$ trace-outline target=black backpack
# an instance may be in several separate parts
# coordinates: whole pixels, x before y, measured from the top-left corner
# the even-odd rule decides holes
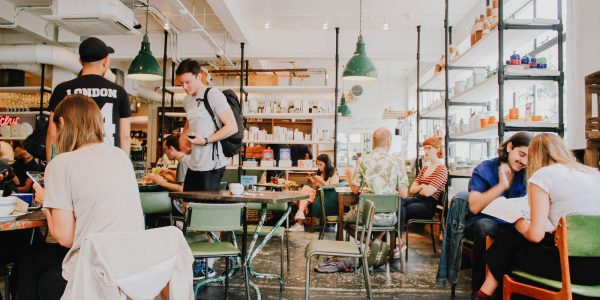
[[[243,117],[241,107],[237,96],[235,92],[229,89],[223,91],[228,103],[231,108],[237,123],[238,132],[232,135],[227,138],[220,141],[222,147],[223,153],[226,157],[232,157],[238,153],[241,147],[242,143],[244,127],[243,122]],[[207,88],[204,94],[204,105],[211,117],[217,130],[220,129],[217,123],[214,113],[209,104],[207,96],[210,89],[211,88]]]
[[[49,117],[42,114],[36,115],[36,125],[33,132],[23,141],[23,146],[32,156],[46,162],[46,138],[48,127]]]

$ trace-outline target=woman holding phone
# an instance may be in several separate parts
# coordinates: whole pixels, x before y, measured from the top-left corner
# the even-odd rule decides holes
[[[65,97],[55,109],[52,121],[56,125],[58,133],[57,143],[60,154],[50,161],[45,172],[45,189],[35,183],[36,196],[35,201],[43,205],[49,233],[59,244],[45,244],[39,249],[34,249],[22,259],[19,268],[17,298],[21,300],[36,299],[59,299],[64,294],[64,298],[69,299],[69,291],[83,241],[89,234],[103,232],[144,231],[144,221],[138,188],[131,161],[124,151],[112,145],[104,143],[103,117],[98,106],[90,97],[75,94]]]
[[[302,200],[298,201],[298,210],[295,216],[296,224],[290,227],[288,231],[300,232],[304,231],[304,226],[305,212],[307,209],[308,204],[312,203],[316,197],[316,190],[320,187],[339,183],[339,177],[335,170],[335,169],[330,158],[327,154],[320,154],[315,161],[318,168],[317,173],[309,173],[307,177],[312,186],[311,196],[309,200]]]

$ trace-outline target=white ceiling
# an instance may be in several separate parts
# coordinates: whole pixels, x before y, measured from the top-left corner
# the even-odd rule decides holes
[[[252,61],[252,65],[271,68],[287,67],[308,68],[330,68],[334,65],[335,41],[334,27],[340,27],[340,64],[345,62],[353,54],[359,27],[359,0],[180,0],[229,58],[236,60],[239,56],[239,42],[246,41],[246,57]],[[427,62],[436,62],[443,51],[443,32],[444,0],[423,0],[419,1],[397,0],[363,0],[363,35],[366,42],[368,54],[384,72],[405,73],[414,68],[416,48],[416,25],[422,25],[422,61]],[[178,50],[183,55],[216,60],[214,47],[208,47],[203,36],[191,31],[196,27],[177,5],[177,0],[151,0],[149,4],[166,17],[179,31]],[[116,46],[115,60],[133,59],[139,48],[140,37],[115,37],[105,37],[108,44]],[[483,7],[485,2],[481,0],[454,0],[450,12],[451,25],[460,23],[476,7]],[[157,56],[162,56],[162,25],[151,16],[149,29],[153,53]],[[148,0],[120,0],[130,8],[136,4],[135,15],[142,26],[145,22],[145,10],[142,6]],[[53,0],[0,0],[20,6],[35,5],[51,5]],[[21,38],[12,40],[25,41],[22,31],[0,30],[0,44],[10,40],[9,34],[21,34]],[[29,11],[33,14],[42,15],[52,13],[49,9]],[[30,43],[39,43],[40,39],[32,34]],[[264,29],[264,23],[268,20],[272,28]],[[390,29],[386,31],[381,28],[386,21]],[[321,29],[325,22],[330,26],[328,30]]]

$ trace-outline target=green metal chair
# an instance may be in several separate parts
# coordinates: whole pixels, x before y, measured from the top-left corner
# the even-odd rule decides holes
[[[309,300],[310,286],[310,280],[311,258],[315,255],[320,255],[340,257],[351,257],[360,258],[362,262],[363,273],[367,292],[368,299],[371,299],[371,290],[369,273],[367,260],[368,246],[371,233],[373,226],[373,217],[375,212],[375,208],[373,202],[366,200],[364,204],[364,209],[365,213],[361,215],[361,223],[366,225],[361,228],[361,233],[359,238],[360,244],[354,242],[329,240],[314,240],[309,242],[305,249],[305,256],[307,260],[306,265],[306,280],[305,299]]]
[[[169,196],[169,192],[141,192],[140,195],[142,210],[145,216],[147,215],[168,216],[169,220],[169,225],[173,225],[173,220],[171,199]],[[155,226],[157,226],[157,222],[155,222]],[[158,219],[155,220],[158,221]]]
[[[195,259],[204,259],[206,268],[204,274],[208,274],[208,269],[207,258],[214,258],[225,257],[226,267],[224,272],[225,290],[225,298],[227,298],[229,271],[229,258],[238,257],[243,261],[242,253],[237,247],[235,240],[235,231],[239,230],[243,230],[243,222],[245,210],[245,203],[220,204],[206,203],[188,203],[187,208],[186,221],[184,227],[184,235],[193,232],[231,232],[231,241],[227,242],[219,241],[212,233],[211,236],[214,242],[195,242],[189,243],[190,248]],[[214,282],[214,279],[205,279],[203,281],[197,282],[194,291],[196,296],[202,284],[210,280]],[[249,283],[248,279],[247,268],[243,265],[244,278],[246,286],[246,290],[249,290]]]
[[[373,202],[377,213],[396,213],[397,219],[398,220],[394,226],[373,226],[372,232],[385,232],[386,240],[391,245],[395,245],[395,241],[391,241],[389,232],[395,232],[397,237],[400,238],[401,234],[402,224],[399,223],[401,208],[399,195],[395,194],[388,195],[386,194],[361,194],[359,197],[359,202],[357,206],[357,215],[360,216],[362,212],[365,200],[369,200]],[[354,237],[356,237],[358,232],[362,227],[362,223],[358,221],[361,219],[357,218],[354,224],[350,223],[346,226],[348,227],[347,234],[350,232],[354,232]],[[390,255],[386,261],[386,277],[390,279],[390,263],[393,259],[393,251],[390,251]],[[404,272],[404,262],[401,256],[400,258],[400,268],[401,272]]]
[[[437,204],[434,212],[434,216],[430,219],[413,219],[407,220],[406,231],[405,235],[407,250],[405,254],[405,260],[408,261],[408,254],[409,236],[410,226],[413,224],[430,224],[430,229],[433,252],[436,253],[436,243],[433,229],[435,228],[432,226],[436,224],[440,226],[440,232],[443,232],[443,226],[442,219],[444,214],[445,214],[447,202],[446,192],[442,191],[440,195],[441,205]],[[436,213],[439,216],[436,219]]]
[[[285,252],[287,256],[287,272],[290,268],[289,241],[288,231],[289,225],[289,219],[286,217],[285,227],[279,227],[274,231],[273,236],[279,238],[281,243],[280,254],[280,286],[283,290],[285,280],[284,263],[284,240],[285,242]],[[283,212],[287,211],[289,207],[287,203],[281,203],[277,204],[267,204],[267,210]],[[259,236],[264,238],[273,228],[273,226],[262,226],[261,230],[258,232]],[[261,204],[258,203],[247,203],[247,209],[261,210]],[[257,225],[248,225],[246,234],[252,236],[255,232],[257,228]],[[262,275],[251,270],[252,276]],[[238,230],[235,234],[243,234],[242,230]]]
[[[561,218],[555,234],[555,241],[559,251],[560,258],[562,281],[553,280],[531,274],[517,270],[513,271],[511,275],[505,275],[503,279],[504,284],[503,291],[503,299],[510,299],[512,294],[518,294],[539,299],[572,299],[572,294],[594,298],[600,298],[600,284],[591,286],[572,284],[571,281],[569,263],[569,257],[584,257],[600,259],[600,234],[598,230],[600,227],[600,216],[582,215],[573,215]],[[521,278],[558,291],[550,290],[530,285],[516,281],[515,278]]]
[[[318,188],[317,191],[316,198],[310,206],[309,212],[309,216],[314,217],[319,217],[320,221],[321,230],[319,235],[319,239],[323,239],[325,230],[327,225],[334,224],[338,224],[338,210],[339,210],[337,193],[334,188],[340,185],[331,185],[329,186],[323,186]],[[311,222],[311,227],[310,231],[313,232],[313,222]],[[326,201],[322,201],[323,198]]]

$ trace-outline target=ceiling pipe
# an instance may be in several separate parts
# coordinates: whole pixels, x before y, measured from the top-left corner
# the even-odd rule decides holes
[[[78,73],[82,68],[82,67],[79,61],[79,55],[67,48],[48,45],[0,45],[0,64],[45,64],[57,66],[74,73]]]
[[[179,7],[179,11],[190,18],[194,24],[196,28],[191,31],[196,32],[202,33],[204,38],[215,51],[215,55],[223,60],[226,64],[230,66],[235,66],[230,58],[226,56],[225,52],[210,35],[206,30],[203,25],[199,22],[189,10],[180,0],[168,0],[172,3]]]

